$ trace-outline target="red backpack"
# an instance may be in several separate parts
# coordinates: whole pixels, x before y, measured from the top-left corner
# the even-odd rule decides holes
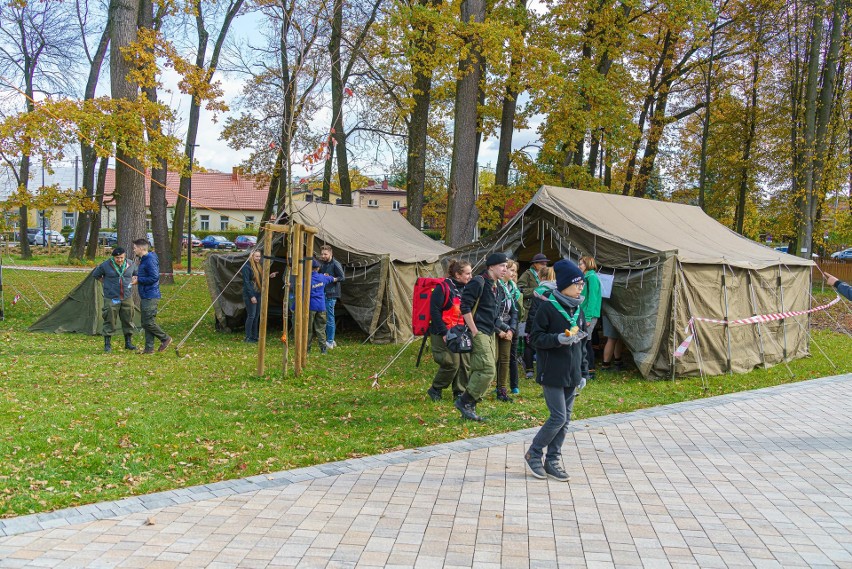
[[[413,297],[412,322],[412,328],[414,336],[425,336],[428,332],[430,321],[430,310],[431,294],[437,286],[441,286],[445,287],[445,298],[449,293],[449,285],[447,285],[444,278],[439,278],[419,277],[415,283]]]

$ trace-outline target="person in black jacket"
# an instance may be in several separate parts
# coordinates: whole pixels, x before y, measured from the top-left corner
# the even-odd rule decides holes
[[[433,401],[442,400],[442,390],[452,386],[454,398],[459,396],[467,385],[469,362],[469,354],[460,354],[452,352],[446,347],[446,335],[448,328],[463,323],[461,312],[461,294],[465,286],[472,278],[470,262],[451,259],[448,268],[448,276],[443,283],[435,287],[430,298],[430,342],[434,361],[438,364],[439,368],[427,393]]]
[[[333,284],[329,285],[325,289],[326,319],[326,340],[327,348],[331,349],[336,347],[335,337],[336,333],[335,306],[341,295],[341,284],[345,279],[345,275],[341,263],[333,258],[333,250],[331,246],[326,244],[321,247],[320,257],[321,263],[319,271],[321,273],[334,278]]]
[[[541,305],[535,316],[530,336],[537,355],[537,382],[542,385],[545,399],[550,415],[533,440],[525,456],[525,463],[530,473],[537,478],[549,477],[561,481],[568,481],[569,477],[561,465],[561,452],[576,395],[586,384],[588,377],[588,361],[586,355],[586,322],[579,305],[583,301],[584,274],[574,263],[563,259],[554,264],[557,287]],[[542,456],[546,447],[546,455],[542,465]]]
[[[486,259],[486,270],[471,280],[463,291],[461,302],[461,312],[465,323],[472,333],[473,347],[470,358],[470,372],[467,388],[455,401],[455,406],[460,412],[463,418],[476,421],[485,421],[476,412],[476,406],[496,378],[497,346],[495,335],[499,334],[502,338],[511,340],[512,333],[510,327],[500,320],[498,310],[498,286],[497,281],[503,277],[507,269],[507,256],[503,253],[491,253]]]

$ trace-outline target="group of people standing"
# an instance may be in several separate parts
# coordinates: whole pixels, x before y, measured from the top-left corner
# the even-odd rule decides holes
[[[517,353],[521,351],[525,375],[541,384],[550,416],[534,438],[524,458],[529,471],[535,477],[569,480],[561,462],[561,450],[576,395],[593,376],[595,358],[590,343],[592,331],[601,314],[601,284],[596,273],[597,265],[593,257],[582,257],[577,264],[563,258],[550,267],[546,255],[538,254],[533,257],[529,269],[517,275],[518,264],[503,253],[497,252],[487,256],[483,272],[473,277],[470,263],[453,259],[449,264],[447,277],[433,290],[430,307],[430,333],[433,357],[439,367],[427,394],[434,401],[442,400],[442,391],[451,387],[455,405],[463,418],[475,421],[485,420],[477,411],[478,404],[496,379],[496,400],[511,403],[510,393],[519,394]],[[465,325],[472,335],[472,352],[454,354],[446,345],[447,331],[457,325]]]
[[[335,339],[336,335],[335,307],[341,293],[340,283],[346,279],[342,266],[333,256],[333,248],[328,245],[323,245],[320,250],[320,260],[313,259],[310,289],[309,322],[309,351],[315,337],[323,354],[337,346]],[[262,288],[261,277],[262,253],[255,249],[241,269],[243,285],[243,298],[246,308],[245,342],[256,343],[259,338],[259,314]],[[272,272],[270,278],[276,277],[278,273]]]
[[[133,253],[140,260],[138,265],[128,260],[125,248],[115,247],[112,251],[110,258],[98,265],[92,272],[93,277],[101,281],[103,293],[103,303],[102,314],[103,322],[104,352],[112,352],[112,336],[119,331],[119,324],[125,340],[124,348],[128,350],[138,350],[131,339],[135,330],[134,317],[135,307],[132,297],[134,284],[140,297],[141,324],[145,335],[145,344],[141,353],[146,355],[154,353],[155,340],[160,340],[160,345],[157,351],[161,352],[168,348],[172,341],[171,337],[163,331],[156,321],[159,300],[161,296],[159,285],[160,278],[159,261],[156,253],[150,250],[150,245],[147,239],[138,239],[133,242]]]

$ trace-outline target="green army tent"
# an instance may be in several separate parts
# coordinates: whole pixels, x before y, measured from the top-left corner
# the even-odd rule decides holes
[[[620,334],[644,377],[662,377],[703,373],[744,372],[758,366],[771,365],[808,354],[808,315],[795,316],[772,322],[734,326],[701,321],[694,323],[695,340],[682,357],[675,357],[676,348],[685,340],[687,324],[692,317],[725,320],[809,309],[811,261],[779,252],[742,237],[709,217],[698,207],[609,194],[545,186],[504,228],[482,240],[451,252],[448,256],[459,257],[478,265],[490,251],[506,251],[526,265],[535,253],[544,252],[551,260],[589,255],[595,257],[605,278],[613,277],[611,298],[604,301],[603,311]]]
[[[101,282],[92,277],[91,271],[66,297],[52,307],[27,330],[34,332],[60,333],[65,332],[92,335],[101,335],[103,327],[102,311],[103,303],[103,291]],[[137,309],[134,313],[134,322],[137,328],[141,330],[141,313]]]
[[[323,243],[333,247],[335,257],[343,266],[345,275],[337,310],[345,310],[372,341],[377,343],[400,342],[411,337],[411,319],[413,288],[417,277],[439,276],[441,272],[440,258],[451,249],[427,237],[412,226],[398,212],[307,202],[299,204],[293,216],[293,222],[315,227],[319,230],[315,246],[316,254]],[[243,327],[245,316],[241,278],[237,273],[248,258],[248,253],[210,256],[205,265],[209,291],[214,302],[217,328],[229,330]],[[274,261],[272,271],[280,273],[270,285],[270,312],[280,313],[283,306],[283,261]],[[273,242],[273,255],[279,259],[286,258],[286,243],[280,233]],[[285,224],[289,220],[283,215],[276,223]]]

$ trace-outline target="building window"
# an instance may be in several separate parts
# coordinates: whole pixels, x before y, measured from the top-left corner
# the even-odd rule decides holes
[[[399,200],[394,200],[392,205],[392,209],[395,211],[397,211],[400,209],[401,205],[401,201]]]
[[[255,217],[253,216],[246,216],[245,219],[245,223],[246,229],[250,229],[254,228],[255,221]]]
[[[76,216],[74,212],[63,212],[63,227],[76,227]]]
[[[379,207],[378,200],[376,199],[369,199],[368,202],[368,207],[372,207],[376,208]]]
[[[224,231],[228,230],[229,226],[229,218],[226,216],[221,216],[220,219],[220,230]]]
[[[200,229],[203,231],[208,231],[210,228],[210,224],[209,215],[201,215],[200,218]]]

